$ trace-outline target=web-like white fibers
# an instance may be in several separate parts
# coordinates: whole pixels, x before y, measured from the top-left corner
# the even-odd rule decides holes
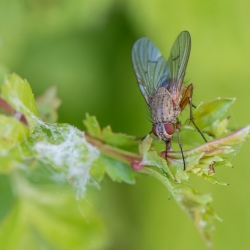
[[[76,198],[79,199],[84,197],[87,185],[90,179],[89,171],[93,163],[99,156],[99,151],[85,140],[84,133],[80,131],[72,126],[66,124],[58,125],[53,125],[41,124],[37,127],[41,127],[34,134],[39,138],[43,137],[49,134],[50,139],[38,141],[34,146],[38,154],[40,160],[46,164],[49,164],[57,170],[57,174],[54,175],[54,179],[67,178],[76,190]]]

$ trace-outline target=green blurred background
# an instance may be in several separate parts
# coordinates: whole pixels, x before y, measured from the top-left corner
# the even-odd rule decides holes
[[[152,1],[132,0],[74,0],[0,0],[0,63],[29,81],[36,96],[41,94],[52,85],[58,86],[59,96],[63,102],[59,112],[59,122],[65,122],[74,125],[83,130],[82,120],[86,112],[96,116],[102,127],[110,124],[114,131],[143,137],[151,128],[146,113],[146,106],[137,86],[131,63],[131,48],[136,39],[143,36],[150,38],[167,58],[173,41],[181,31],[188,30],[192,37],[192,49],[186,77],[189,83],[195,83],[194,102],[208,101],[217,97],[236,97],[237,100],[230,112],[232,127],[241,127],[249,123],[250,69],[250,1],[201,1],[197,0],[185,1],[156,0]],[[104,225],[107,229],[108,244],[102,248],[106,250],[125,249],[149,250],[154,249],[207,249],[192,223],[173,200],[168,201],[168,194],[163,185],[151,178],[139,176],[135,186],[113,183],[107,178],[101,183],[101,190],[91,188],[89,202],[102,218]],[[234,169],[223,167],[217,170],[217,177],[231,185],[225,187],[198,180],[193,180],[197,188],[204,193],[211,192],[214,198],[213,206],[224,221],[216,223],[216,229],[213,234],[213,249],[250,249],[250,214],[249,153],[250,145],[247,141],[233,160]]]

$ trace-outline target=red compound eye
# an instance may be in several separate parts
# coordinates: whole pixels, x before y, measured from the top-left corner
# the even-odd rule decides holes
[[[175,131],[174,125],[172,124],[164,124],[164,126],[165,130],[168,135],[173,135]]]
[[[156,132],[156,125],[153,125],[152,129],[152,133],[156,136],[158,136]]]

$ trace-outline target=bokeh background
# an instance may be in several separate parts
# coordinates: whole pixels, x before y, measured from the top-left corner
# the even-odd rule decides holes
[[[82,122],[86,112],[96,116],[102,127],[110,124],[114,131],[139,136],[145,135],[151,127],[146,114],[146,106],[137,86],[131,63],[131,48],[136,39],[145,36],[151,39],[167,58],[173,41],[181,31],[188,30],[192,37],[192,49],[187,71],[186,80],[195,85],[194,100],[196,104],[219,97],[236,97],[237,99],[230,112],[232,127],[242,127],[250,122],[250,93],[250,2],[246,0],[239,1],[225,0],[215,1],[156,0],[152,1],[132,0],[0,0],[0,63],[29,81],[36,96],[41,95],[49,86],[56,85],[62,102],[59,112],[59,122],[66,122],[84,130]],[[100,249],[108,250],[195,249],[207,249],[192,223],[173,200],[168,200],[168,193],[164,186],[152,178],[139,176],[136,185],[130,185],[114,183],[107,178],[102,182],[100,190],[91,187],[89,202],[99,214],[107,231],[108,243]],[[223,167],[217,170],[218,178],[230,184],[227,188],[198,180],[193,180],[198,190],[205,193],[211,192],[214,198],[213,206],[224,221],[216,223],[216,229],[213,234],[213,249],[250,249],[250,177],[249,156],[250,145],[247,141],[233,159],[234,169]]]

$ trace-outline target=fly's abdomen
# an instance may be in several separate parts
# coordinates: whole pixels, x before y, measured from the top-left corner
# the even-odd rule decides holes
[[[163,123],[161,122],[168,123],[175,123],[176,119],[180,112],[180,108],[178,107],[174,107],[171,95],[167,89],[163,87],[160,87],[152,97],[150,104],[150,106],[152,114],[152,118],[154,123]]]

